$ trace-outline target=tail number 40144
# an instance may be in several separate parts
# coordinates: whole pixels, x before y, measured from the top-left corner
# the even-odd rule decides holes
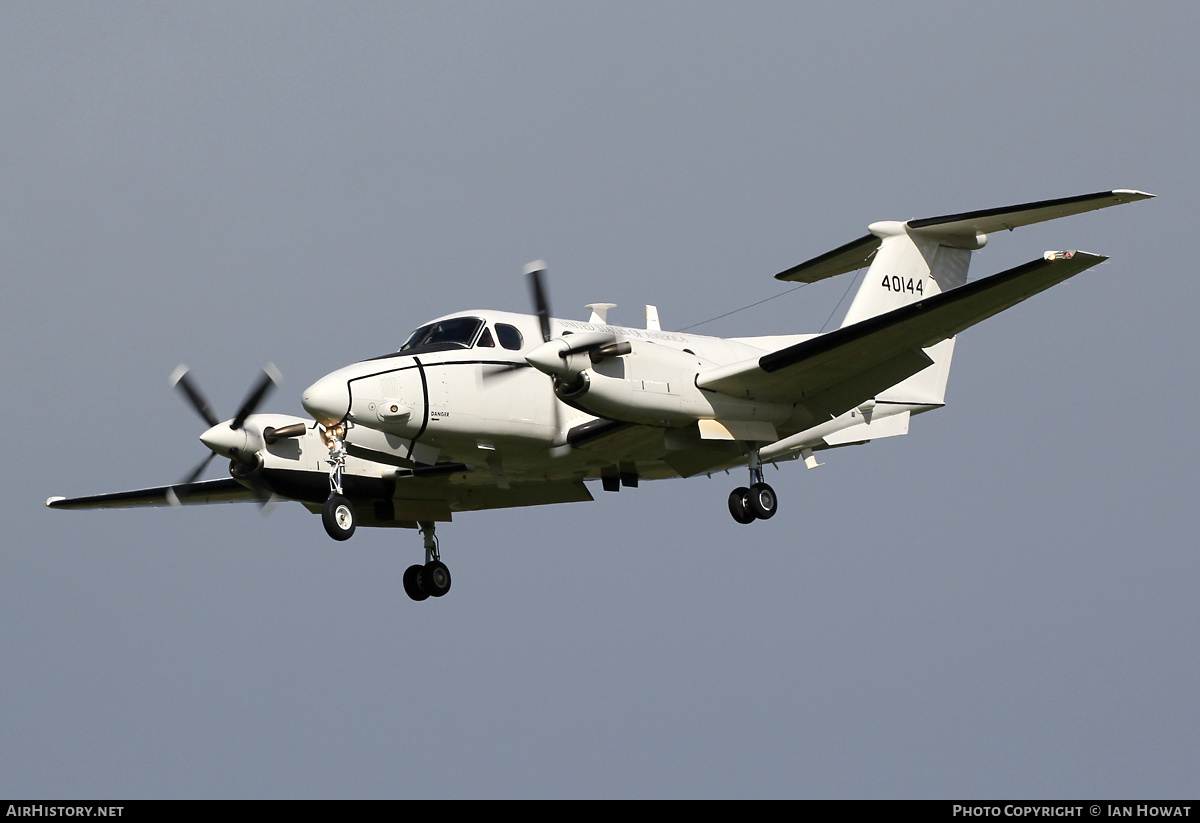
[[[923,295],[923,280],[919,278],[915,279],[911,278],[907,279],[894,275],[890,276],[883,276],[882,285],[885,290],[899,292],[907,292],[915,294]]]

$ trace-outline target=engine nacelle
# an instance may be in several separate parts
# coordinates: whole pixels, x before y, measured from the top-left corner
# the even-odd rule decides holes
[[[598,357],[595,362],[585,353],[573,352],[555,362],[556,392],[563,401],[591,414],[612,419],[677,428],[701,419],[750,420],[782,423],[792,411],[790,404],[765,403],[735,398],[717,392],[700,390],[695,383],[699,372],[718,365],[692,353],[648,341],[633,340],[620,342],[622,354]],[[604,348],[596,348],[593,352],[602,353]]]

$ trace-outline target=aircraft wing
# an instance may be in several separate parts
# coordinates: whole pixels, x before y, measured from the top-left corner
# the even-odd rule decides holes
[[[954,335],[1108,258],[1080,251],[1072,252],[1048,252],[1040,259],[762,356],[702,372],[696,379],[699,388],[754,400],[811,404],[833,416],[846,412],[933,363],[922,350]]]
[[[73,498],[51,497],[46,502],[47,507],[59,509],[84,509],[150,507],[162,507],[171,505],[166,494],[174,486],[161,486],[150,488]],[[243,486],[231,477],[195,482],[188,487],[188,494],[180,503],[187,505],[249,501],[257,500],[255,492]]]

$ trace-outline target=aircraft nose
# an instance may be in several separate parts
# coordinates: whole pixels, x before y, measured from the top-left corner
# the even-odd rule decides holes
[[[328,426],[336,425],[348,415],[350,403],[350,395],[347,383],[344,377],[328,375],[306,389],[302,396],[302,406],[316,420],[323,425]]]

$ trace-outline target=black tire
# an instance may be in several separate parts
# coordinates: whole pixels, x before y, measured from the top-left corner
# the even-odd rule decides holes
[[[439,561],[434,561],[424,566],[418,578],[421,589],[433,597],[443,597],[451,588],[451,577],[447,566]]]
[[[765,483],[756,483],[749,488],[747,509],[757,518],[764,520],[769,519],[777,512],[778,500],[772,487]]]
[[[322,519],[324,527],[331,538],[340,541],[348,540],[354,533],[356,526],[356,519],[353,507],[347,499],[339,495],[331,494],[325,503],[322,510]]]
[[[738,487],[731,492],[728,499],[728,504],[730,513],[737,523],[748,524],[755,520],[755,516],[748,506],[749,490],[745,487]]]
[[[428,598],[429,594],[420,587],[420,576],[423,570],[423,566],[419,565],[414,565],[407,568],[403,575],[403,584],[406,594],[413,600],[419,602]]]

